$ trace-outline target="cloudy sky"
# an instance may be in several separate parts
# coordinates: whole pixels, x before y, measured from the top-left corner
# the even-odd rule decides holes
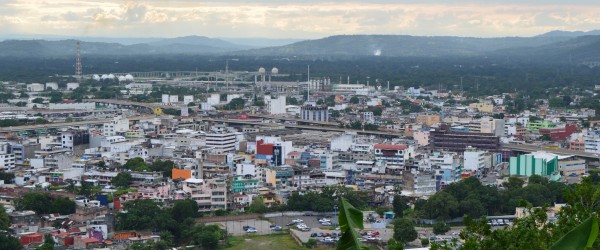
[[[188,35],[202,35],[212,37],[316,38],[339,34],[387,34],[476,36],[481,37],[508,36],[530,36],[553,30],[586,30],[600,29],[600,2],[596,0],[479,0],[411,0],[407,1],[397,0],[346,1],[340,0],[302,0],[298,1],[268,0],[245,1],[239,0],[158,0],[134,1],[112,0],[101,1],[71,0],[0,0],[0,35],[15,34],[32,34],[107,37],[172,37]]]

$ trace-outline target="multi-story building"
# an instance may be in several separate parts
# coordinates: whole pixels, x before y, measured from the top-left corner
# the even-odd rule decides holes
[[[286,112],[286,96],[280,96],[277,98],[273,98],[268,100],[267,104],[268,108],[270,114],[285,114]]]
[[[574,141],[570,141],[569,144],[569,148],[570,150],[579,151],[585,151],[585,141],[582,141],[576,140]]]
[[[464,159],[464,169],[470,171],[481,171],[485,166],[485,157],[486,151],[480,150],[476,148],[470,147],[469,147],[464,151],[463,155]]]
[[[477,109],[479,112],[486,113],[492,113],[494,110],[494,105],[490,103],[472,103],[468,105],[470,106],[469,107],[473,109]]]
[[[536,132],[540,129],[545,128],[552,128],[556,127],[556,124],[546,121],[540,121],[538,122],[528,122],[526,128],[530,131]]]
[[[328,108],[325,106],[317,106],[307,105],[302,107],[301,108],[301,117],[303,120],[314,121],[325,122],[329,122],[329,115]]]
[[[227,208],[227,185],[224,179],[207,179],[209,180],[191,178],[184,181],[183,182],[182,190],[187,194],[187,197],[197,202],[199,207],[199,212],[206,212],[220,209],[225,211]]]
[[[522,155],[515,157],[510,157],[509,166],[509,175],[526,176],[536,175],[547,176],[551,176],[556,175],[559,169],[558,162],[559,160],[557,155],[541,151],[540,151],[529,154]]]
[[[439,115],[436,115],[430,114],[428,115],[420,115],[416,117],[416,121],[417,123],[421,123],[429,127],[430,127],[438,123],[440,123],[441,119]]]
[[[588,132],[584,134],[585,146],[585,152],[598,153],[600,153],[600,131],[588,131]]]
[[[405,161],[414,156],[413,148],[409,147],[405,145],[381,144],[374,144],[374,157],[375,161],[382,161],[386,162],[387,166],[390,168],[396,168],[405,166]]]
[[[479,149],[491,151],[497,151],[500,147],[500,142],[499,137],[493,134],[479,133],[455,133],[451,132],[446,128],[442,127],[432,131],[430,131],[430,147],[435,150],[446,150],[458,152],[462,152],[469,146],[475,147]]]
[[[118,116],[120,117],[115,117],[112,121],[103,124],[103,135],[106,136],[116,136],[118,132],[119,133],[123,133],[128,131],[129,129],[129,119],[122,117]]]
[[[4,143],[0,144],[0,170],[3,171],[9,171],[13,170],[16,166],[16,162],[14,153],[13,153],[11,144],[7,143]]]
[[[236,148],[237,140],[237,134],[227,128],[213,128],[210,132],[206,133],[205,138],[207,147],[211,147],[212,149],[211,151],[215,153],[227,153],[234,152]]]
[[[245,178],[238,176],[239,177],[234,177],[232,184],[232,192],[237,193],[243,192],[247,192],[259,188],[259,179]]]

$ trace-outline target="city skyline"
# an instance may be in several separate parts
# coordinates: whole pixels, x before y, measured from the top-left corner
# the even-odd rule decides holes
[[[183,0],[167,1],[84,1],[62,0],[52,2],[32,0],[28,1],[10,0],[0,2],[0,36],[19,35],[42,35],[108,37],[172,37],[192,35],[215,37],[253,37],[311,39],[344,34],[400,34],[404,35],[496,37],[509,36],[533,36],[554,30],[587,31],[600,28],[600,6],[591,1],[581,0],[564,3],[557,1],[460,1],[450,4],[439,1],[370,1],[361,3],[353,1],[304,1],[300,3],[282,3],[270,0],[249,1],[206,1],[200,2]]]

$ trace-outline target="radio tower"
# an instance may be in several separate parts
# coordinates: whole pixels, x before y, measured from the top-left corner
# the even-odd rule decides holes
[[[75,71],[76,75],[77,81],[81,82],[82,78],[82,67],[80,55],[80,43],[81,42],[77,41],[76,46],[76,73]]]

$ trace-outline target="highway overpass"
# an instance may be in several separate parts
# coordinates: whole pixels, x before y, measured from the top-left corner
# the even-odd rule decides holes
[[[600,160],[600,154],[581,151],[577,151],[565,149],[549,149],[542,146],[535,145],[515,144],[503,144],[500,146],[504,149],[512,150],[513,151],[528,152],[543,151],[556,154],[563,155],[572,155],[592,160]]]

